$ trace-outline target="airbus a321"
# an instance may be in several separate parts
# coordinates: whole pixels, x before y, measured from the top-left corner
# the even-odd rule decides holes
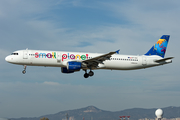
[[[71,52],[59,51],[55,51],[33,50],[19,50],[14,52],[10,55],[5,58],[6,61],[13,64],[22,65],[24,66],[24,70],[21,72],[25,75],[26,71],[27,66],[38,66],[57,67],[61,67],[61,72],[64,73],[73,73],[81,70],[81,69],[85,71],[84,78],[88,78],[89,76],[93,76],[94,74],[93,70],[101,69],[116,70],[129,70],[142,69],[161,65],[171,63],[173,57],[164,58],[168,43],[170,35],[163,35],[152,47],[146,54],[140,56],[128,55],[121,55],[119,54],[119,50],[107,53],[108,54],[94,53]]]

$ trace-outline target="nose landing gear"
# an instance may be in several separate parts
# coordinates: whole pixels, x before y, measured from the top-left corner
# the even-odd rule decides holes
[[[94,72],[90,70],[88,74],[86,69],[85,71],[84,78],[88,78],[90,76],[91,78],[94,74]]]
[[[24,70],[22,72],[24,75],[26,72],[26,67],[28,66],[24,65]]]

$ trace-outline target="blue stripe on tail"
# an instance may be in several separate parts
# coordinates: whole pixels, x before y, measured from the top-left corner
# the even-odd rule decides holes
[[[170,35],[163,35],[152,47],[145,55],[149,56],[152,55],[158,55],[164,58],[168,43]]]

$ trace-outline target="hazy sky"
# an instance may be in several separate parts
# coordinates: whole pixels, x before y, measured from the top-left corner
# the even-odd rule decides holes
[[[48,114],[53,114],[64,110],[75,109],[92,105],[104,110],[117,111],[129,108],[139,107],[144,108],[159,108],[170,106],[180,106],[180,76],[179,49],[178,44],[180,44],[179,36],[180,32],[180,6],[180,0],[175,0],[171,1],[167,0],[151,0],[151,1],[137,0],[57,0],[0,0],[0,90],[0,117],[37,117]],[[83,77],[84,71],[77,72],[73,74],[62,74],[60,68],[36,67],[27,67],[27,73],[24,75],[21,73],[24,67],[7,63],[4,58],[12,52],[17,50],[29,48],[29,49],[65,51],[95,52],[106,53],[120,49],[120,54],[141,55],[145,54],[160,37],[165,34],[171,35],[166,53],[166,57],[175,57],[172,64],[146,69],[130,71],[122,71],[96,70],[94,76],[87,79]]]

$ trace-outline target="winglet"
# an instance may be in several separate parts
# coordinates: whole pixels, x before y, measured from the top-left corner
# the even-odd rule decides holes
[[[114,52],[118,53],[116,54],[119,54],[120,49]]]

